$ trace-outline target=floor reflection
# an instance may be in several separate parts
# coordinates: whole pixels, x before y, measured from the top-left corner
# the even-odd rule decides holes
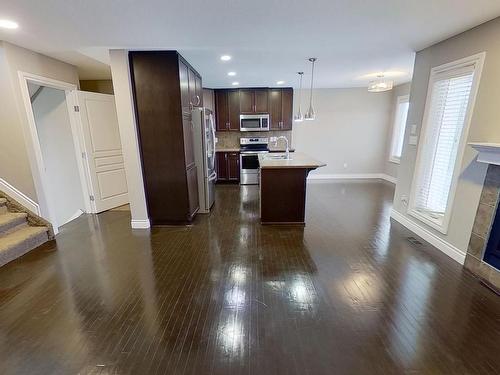
[[[154,228],[149,232],[129,230],[129,212],[115,211],[96,216],[84,216],[65,227],[56,244],[0,269],[0,373],[93,374],[371,374],[433,373],[438,374],[482,374],[500,365],[496,352],[472,350],[471,346],[493,347],[499,337],[500,302],[464,274],[457,265],[428,246],[417,247],[406,240],[409,232],[389,221],[393,189],[388,185],[377,183],[322,183],[308,186],[307,227],[260,226],[258,219],[258,186],[217,186],[217,203],[211,215],[199,215],[193,226],[184,228]]]

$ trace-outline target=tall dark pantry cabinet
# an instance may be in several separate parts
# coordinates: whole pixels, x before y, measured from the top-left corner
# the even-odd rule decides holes
[[[191,222],[199,208],[198,193],[197,168],[194,155],[191,110],[195,107],[202,106],[202,83],[201,76],[175,51],[134,51],[129,53],[130,65],[141,155],[145,190],[149,217],[152,225],[185,224]]]

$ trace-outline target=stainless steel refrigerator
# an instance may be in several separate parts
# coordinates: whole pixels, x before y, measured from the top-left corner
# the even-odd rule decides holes
[[[215,183],[217,176],[215,168],[215,126],[213,113],[210,109],[204,108],[197,108],[192,111],[193,137],[195,152],[195,160],[197,168],[200,209],[199,213],[208,213],[213,205],[215,200]]]

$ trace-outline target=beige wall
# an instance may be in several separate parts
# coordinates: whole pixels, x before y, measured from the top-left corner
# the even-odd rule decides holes
[[[428,82],[431,68],[485,51],[486,57],[467,142],[500,142],[500,17],[480,26],[423,50],[417,53],[410,96],[410,106],[407,125],[416,124],[420,135],[427,92]],[[409,197],[414,170],[417,150],[415,146],[407,145],[408,133],[407,131],[399,172],[399,176],[395,194],[394,209],[404,216],[413,223],[423,227],[442,240],[464,253],[466,252],[472,227],[482,188],[487,165],[475,162],[476,152],[468,146],[461,164],[461,170],[450,222],[447,234],[442,234],[436,231],[415,219],[407,215],[407,208],[402,201],[403,197]]]
[[[30,138],[26,136],[25,131],[28,127],[28,121],[22,98],[20,82],[18,76],[18,70],[78,85],[78,75],[76,67],[48,57],[5,42],[0,42],[0,125],[1,129],[0,144],[0,178],[5,180],[33,200],[38,203],[30,162],[32,145]]]
[[[80,80],[80,89],[84,91],[86,91],[105,94],[114,94],[113,88],[113,84],[112,80]]]
[[[132,93],[131,81],[128,56],[128,50],[110,50],[110,61],[120,133],[128,188],[133,228],[149,227],[149,220],[147,210],[143,180],[136,121]]]
[[[311,173],[327,175],[371,175],[385,173],[386,139],[392,111],[392,92],[374,93],[369,93],[366,88],[351,88],[347,89],[320,89],[314,90],[314,106],[316,113],[316,120],[293,124],[293,145],[297,150],[308,154],[326,163],[326,167],[321,168]],[[309,90],[303,90],[302,97],[302,113],[306,112],[309,99]],[[297,89],[294,94],[294,114],[298,106],[298,94]]]
[[[389,161],[392,139],[394,122],[397,108],[397,100],[399,96],[409,95],[410,91],[411,83],[404,83],[406,84],[399,85],[395,87],[392,92],[391,114],[389,119],[389,123],[387,136],[386,143],[385,168],[385,173],[393,178],[397,179],[398,175],[399,164]]]

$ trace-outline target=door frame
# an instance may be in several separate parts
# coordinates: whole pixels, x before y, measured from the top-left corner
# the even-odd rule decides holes
[[[42,86],[58,89],[64,91],[72,136],[73,136],[74,149],[78,168],[83,195],[83,199],[86,212],[92,212],[90,197],[91,190],[88,184],[90,178],[87,167],[82,156],[85,150],[83,140],[83,133],[75,111],[75,106],[78,105],[76,95],[77,85],[25,72],[18,71],[18,75],[20,82],[21,94],[23,101],[28,122],[24,125],[25,137],[28,139],[27,146],[32,175],[40,209],[40,215],[51,223],[55,234],[57,234],[59,225],[56,219],[53,208],[50,205],[47,193],[47,176],[45,172],[43,157],[28,87],[29,82]]]

